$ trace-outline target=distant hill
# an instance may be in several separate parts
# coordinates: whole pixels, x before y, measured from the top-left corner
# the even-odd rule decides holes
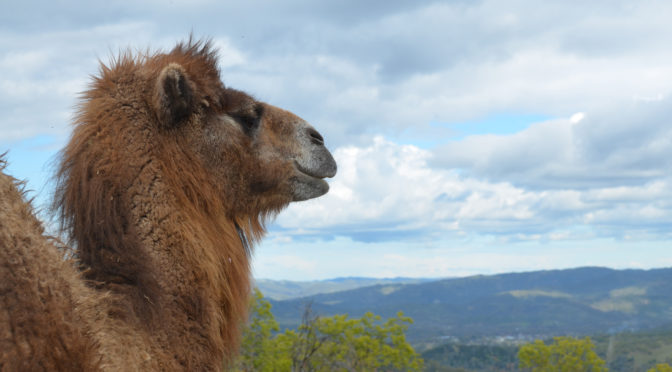
[[[405,283],[387,283],[332,293],[310,295],[303,298],[272,302],[274,315],[283,327],[293,327],[298,324],[305,304],[311,301],[313,310],[321,315],[344,314],[360,316],[368,310],[387,318],[401,310],[416,321],[409,329],[408,338],[413,341],[503,336],[510,337],[539,337],[565,334],[584,335],[652,328],[672,322],[672,269],[640,270],[617,270],[593,267],[566,270],[542,271],[449,279],[411,284]]]
[[[437,279],[399,278],[392,278],[386,279],[358,277],[345,277],[325,280],[309,281],[295,281],[260,279],[255,280],[255,284],[261,291],[265,297],[276,300],[282,300],[291,299],[309,296],[317,294],[331,293],[355,289],[368,286],[379,285],[408,284],[428,282]]]

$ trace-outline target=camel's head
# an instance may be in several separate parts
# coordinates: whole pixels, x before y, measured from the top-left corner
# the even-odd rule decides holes
[[[318,197],[326,193],[329,187],[323,178],[332,177],[336,174],[337,165],[318,131],[305,121],[289,112],[259,101],[242,92],[224,87],[218,75],[212,53],[201,51],[200,57],[205,59],[205,68],[197,63],[169,62],[157,71],[152,102],[161,130],[170,135],[185,139],[184,144],[186,150],[200,158],[202,166],[227,199],[237,206],[246,205],[257,211],[277,210],[291,201],[300,201]]]

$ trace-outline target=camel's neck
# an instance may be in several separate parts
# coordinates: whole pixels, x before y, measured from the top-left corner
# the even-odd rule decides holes
[[[180,369],[197,370],[208,370],[221,367],[225,359],[236,352],[240,327],[245,319],[249,289],[249,265],[246,251],[235,224],[223,214],[201,211],[198,207],[185,201],[162,179],[161,170],[150,165],[139,175],[137,183],[129,188],[129,225],[133,226],[135,250],[146,264],[137,267],[146,272],[130,274],[140,279],[136,283],[120,286],[113,284],[108,287],[118,294],[117,300],[126,311],[128,329],[121,330],[151,341],[147,355],[162,355],[164,360],[173,360]],[[151,184],[143,183],[145,179],[151,180]]]

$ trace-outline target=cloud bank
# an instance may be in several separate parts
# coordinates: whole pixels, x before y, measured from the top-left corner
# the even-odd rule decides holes
[[[288,233],[297,236],[340,235],[363,241],[410,239],[420,240],[470,235],[491,235],[506,240],[548,240],[601,238],[630,239],[669,239],[672,220],[672,145],[672,128],[665,122],[670,105],[665,101],[637,105],[630,115],[578,115],[535,124],[524,130],[510,135],[474,135],[432,150],[424,150],[411,145],[399,145],[376,136],[368,147],[340,147],[334,154],[343,171],[332,183],[332,191],[321,200],[294,206],[279,218],[278,225]],[[313,226],[311,231],[302,226]]]
[[[340,165],[327,197],[291,206],[271,227],[271,245],[287,254],[277,262],[297,263],[296,272],[320,272],[320,264],[298,246],[318,242],[330,247],[398,247],[386,256],[391,265],[378,273],[394,272],[403,260],[433,272],[459,272],[437,251],[423,258],[410,258],[419,246],[452,249],[467,242],[486,240],[512,252],[528,241],[547,245],[562,241],[600,251],[607,241],[626,255],[628,242],[659,242],[648,262],[666,262],[661,245],[669,244],[672,221],[672,128],[669,124],[672,82],[672,28],[667,15],[672,13],[672,3],[656,1],[566,2],[500,1],[387,1],[383,5],[358,1],[324,2],[308,0],[228,2],[210,0],[184,1],[90,2],[68,1],[7,2],[0,17],[0,152],[9,151],[10,169],[19,177],[29,177],[29,187],[41,191],[46,181],[45,163],[66,140],[78,93],[86,89],[89,76],[121,50],[167,49],[190,34],[209,38],[220,51],[220,67],[225,84],[301,115],[321,131]],[[479,253],[470,245],[491,266],[504,260],[501,252]],[[475,272],[481,267],[466,255],[458,260]],[[531,255],[524,253],[507,260],[510,269]],[[540,268],[562,256],[558,253],[554,259],[534,258]],[[362,269],[372,257],[362,257]],[[268,273],[273,265],[263,263]]]

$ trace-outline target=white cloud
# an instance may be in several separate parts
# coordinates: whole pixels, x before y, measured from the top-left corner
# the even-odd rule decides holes
[[[625,186],[630,185],[642,185],[667,177],[672,169],[672,128],[667,124],[671,113],[669,101],[665,100],[660,102],[634,103],[621,106],[618,111],[582,114],[580,121],[575,113],[570,119],[554,120],[536,124],[520,132],[510,135],[475,135],[460,141],[454,141],[436,150],[435,165],[450,168],[459,168],[471,176],[510,182],[519,186],[538,188],[563,189]]]
[[[30,138],[40,134],[63,135],[69,131],[69,123],[73,115],[78,94],[86,89],[90,76],[98,71],[99,59],[107,63],[108,58],[131,45],[133,41],[141,39],[148,40],[151,33],[151,25],[145,22],[132,22],[120,21],[116,23],[102,24],[82,29],[51,30],[46,28],[37,32],[4,31],[0,33],[0,79],[0,142],[13,141]],[[139,50],[147,45],[135,45]]]
[[[219,64],[219,68],[223,70],[229,68],[241,65],[247,63],[247,59],[243,52],[239,50],[234,46],[228,38],[220,38],[213,39],[213,47],[218,50]]]
[[[43,135],[64,138],[78,95],[98,68],[98,63],[121,50],[167,49],[193,32],[196,37],[210,36],[220,50],[222,75],[226,85],[249,92],[260,99],[295,112],[318,128],[339,161],[339,173],[331,184],[331,192],[323,198],[292,206],[278,218],[275,244],[288,247],[306,238],[328,239],[345,235],[357,241],[411,241],[409,247],[435,239],[491,237],[504,246],[514,241],[586,241],[602,237],[633,241],[669,239],[672,222],[672,128],[669,124],[672,80],[672,27],[667,16],[672,10],[672,2],[560,2],[540,4],[529,0],[432,2],[388,1],[383,5],[366,2],[251,1],[246,3],[179,0],[157,5],[156,0],[129,3],[60,1],[39,3],[13,2],[6,4],[0,18],[0,146]],[[472,122],[504,113],[556,118],[507,135],[481,135],[458,139],[450,137],[454,123]],[[428,143],[446,146],[426,150],[406,144]],[[411,262],[432,271],[430,259]],[[299,264],[306,273],[314,259]],[[282,263],[300,262],[288,256]]]
[[[9,120],[0,120],[0,128],[9,127],[17,118],[26,117],[22,125],[33,128],[46,121],[62,121],[54,112],[68,112],[87,75],[97,71],[95,60],[130,45],[135,48],[167,48],[193,30],[196,36],[212,36],[222,51],[223,78],[227,84],[294,111],[313,122],[333,145],[364,144],[373,132],[395,137],[406,129],[434,122],[448,123],[471,120],[501,111],[563,116],[579,111],[615,108],[634,98],[667,96],[672,82],[672,54],[666,46],[672,41],[672,28],[664,17],[670,5],[659,2],[578,5],[573,3],[539,4],[526,1],[436,2],[388,2],[383,6],[356,2],[329,4],[294,1],[278,3],[259,1],[237,4],[204,1],[196,3],[171,2],[158,8],[153,0],[122,5],[114,3],[87,4],[65,1],[55,5],[45,1],[41,6],[54,22],[43,22],[26,3],[9,3],[6,31],[0,33],[0,49],[14,68],[2,76],[10,87],[51,87],[41,96],[30,90],[27,96],[48,104],[38,110],[26,104],[19,105],[8,95],[0,98],[15,108],[26,107]],[[28,74],[22,79],[9,79],[15,71],[41,66],[43,74]],[[68,87],[66,91],[54,91],[55,87]],[[39,110],[40,116],[27,115]]]
[[[285,234],[299,236],[349,236],[356,240],[377,241],[403,239],[418,240],[449,236],[495,235],[510,240],[556,240],[604,236],[619,239],[628,234],[641,237],[664,239],[671,235],[660,226],[672,221],[672,192],[672,181],[668,176],[649,180],[633,179],[626,171],[621,184],[606,182],[598,177],[596,182],[575,182],[582,171],[615,174],[622,170],[617,162],[610,168],[576,157],[574,144],[585,142],[571,131],[576,125],[570,120],[556,120],[535,125],[521,132],[508,136],[474,136],[457,142],[440,153],[444,160],[439,168],[432,166],[432,152],[409,145],[399,145],[377,136],[367,147],[350,146],[337,149],[334,154],[339,166],[339,174],[331,183],[331,192],[318,200],[293,205],[279,217],[277,223]],[[567,170],[576,174],[563,183],[565,174],[558,176],[557,172]],[[546,182],[558,182],[554,187],[539,187]],[[462,167],[462,171],[446,168],[446,164]],[[589,179],[596,178],[596,174],[586,174]]]
[[[294,205],[278,219],[278,224],[286,228],[299,228],[308,220],[312,228],[322,228],[330,226],[341,226],[354,232],[358,231],[396,229],[402,224],[421,224],[432,219],[434,199],[443,194],[447,198],[460,195],[464,186],[457,183],[449,172],[435,173],[425,165],[430,153],[410,145],[402,146],[389,142],[377,136],[367,148],[351,146],[338,149],[333,153],[339,166],[339,174],[331,183],[331,192],[319,200]]]

